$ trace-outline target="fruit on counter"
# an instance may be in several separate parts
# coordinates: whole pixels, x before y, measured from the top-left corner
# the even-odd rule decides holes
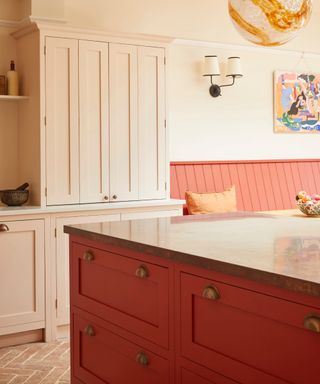
[[[301,191],[297,194],[296,198],[297,202],[297,207],[304,213],[311,216],[320,215],[320,195],[318,194],[308,195],[305,191]]]

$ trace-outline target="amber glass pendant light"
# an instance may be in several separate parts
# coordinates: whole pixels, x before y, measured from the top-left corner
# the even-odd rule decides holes
[[[298,32],[306,26],[310,18],[312,10],[312,0],[228,0],[229,14],[235,27],[242,37],[253,43],[264,46],[276,46],[284,44],[296,36]]]

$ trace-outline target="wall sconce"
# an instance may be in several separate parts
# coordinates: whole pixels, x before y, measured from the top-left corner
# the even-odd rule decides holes
[[[218,59],[216,55],[205,56],[205,72],[203,76],[210,76],[211,85],[209,89],[209,92],[212,97],[216,97],[221,96],[221,88],[234,85],[235,79],[243,76],[241,68],[240,57],[229,57],[227,65],[227,72],[226,77],[232,77],[232,83],[228,84],[218,85],[213,83],[213,76],[220,76],[220,71],[219,66]]]

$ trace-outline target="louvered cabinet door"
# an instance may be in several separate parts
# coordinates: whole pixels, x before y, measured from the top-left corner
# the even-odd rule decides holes
[[[151,47],[138,47],[138,89],[139,95],[138,110],[139,132],[139,199],[160,199],[166,197],[165,183],[166,181],[166,154],[165,109],[165,78],[164,49]]]
[[[109,146],[108,101],[108,43],[88,41],[79,41],[79,93],[80,135],[80,203],[109,202],[109,158],[108,154]]]
[[[78,40],[46,37],[46,62],[45,66],[46,76],[46,171],[47,205],[66,204],[79,203],[79,145],[78,122]]]
[[[137,68],[137,46],[121,44],[110,44],[109,49],[109,63],[110,109],[110,202],[123,201],[138,200],[138,128],[137,105],[138,101],[137,90],[138,75]]]

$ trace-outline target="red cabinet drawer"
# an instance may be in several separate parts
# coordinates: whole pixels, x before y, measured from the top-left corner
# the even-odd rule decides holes
[[[89,314],[80,316],[73,313],[72,323],[72,328],[73,332],[72,345],[73,376],[83,382],[89,384],[159,384],[170,383],[169,376],[169,362],[165,359],[113,333],[97,324]]]
[[[168,268],[107,251],[77,243],[72,243],[71,248],[71,300],[72,304],[81,308],[131,332],[157,344],[168,349],[169,339],[168,331],[169,325],[169,275]]]
[[[180,276],[180,299],[181,303],[180,338],[181,352],[183,356],[244,384],[275,384],[286,383],[299,384],[314,383],[319,380],[320,371],[318,358],[320,354],[320,334],[304,329],[304,320],[309,315],[320,315],[319,309],[298,304],[264,294],[218,282],[209,280],[182,272]],[[216,293],[212,287],[216,287],[220,297],[215,297]],[[204,298],[204,294],[212,298]]]

